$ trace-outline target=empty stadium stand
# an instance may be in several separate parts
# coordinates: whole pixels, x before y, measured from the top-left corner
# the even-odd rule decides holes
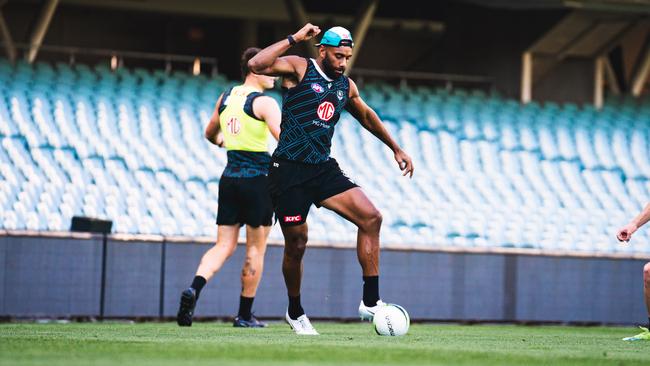
[[[427,248],[438,246],[534,248],[594,252],[650,252],[650,230],[636,232],[632,245],[620,245],[614,238],[615,230],[629,220],[650,198],[650,102],[624,98],[610,99],[600,112],[588,106],[531,103],[527,105],[480,92],[452,91],[423,87],[403,88],[377,83],[364,85],[361,95],[374,107],[416,164],[414,179],[402,178],[390,151],[347,114],[339,120],[332,152],[349,176],[362,186],[384,215],[382,242]],[[226,153],[204,140],[202,132],[220,92],[233,83],[225,79],[140,69],[110,71],[108,67],[41,63],[12,65],[0,58],[0,228],[10,230],[66,231],[75,214],[114,220],[113,232],[214,237],[219,177],[226,162]],[[354,243],[356,228],[328,210],[312,208],[309,218],[311,241]],[[282,239],[277,224],[272,232],[272,239]]]

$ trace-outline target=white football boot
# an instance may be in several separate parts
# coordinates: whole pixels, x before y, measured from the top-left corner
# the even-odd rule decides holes
[[[360,303],[358,311],[360,317],[362,321],[371,321],[372,323],[374,316],[375,312],[379,309],[379,307],[385,306],[386,304],[380,300],[377,301],[376,305],[372,307],[368,307],[364,305],[363,300]]]
[[[285,318],[287,322],[297,335],[320,335],[311,324],[306,314],[302,315],[295,320],[291,319],[287,311]]]

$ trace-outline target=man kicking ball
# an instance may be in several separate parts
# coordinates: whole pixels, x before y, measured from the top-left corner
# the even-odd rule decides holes
[[[371,320],[378,307],[384,305],[380,300],[378,288],[379,262],[379,238],[382,216],[360,187],[346,177],[330,154],[330,150],[334,127],[345,109],[360,122],[362,126],[378,138],[393,151],[395,159],[403,173],[412,177],[414,169],[411,159],[392,138],[377,115],[361,98],[355,83],[344,74],[348,60],[352,56],[354,44],[350,32],[341,27],[334,27],[325,32],[318,46],[318,59],[308,59],[295,56],[280,56],[297,43],[311,39],[320,33],[319,27],[308,23],[296,33],[262,50],[249,61],[249,67],[254,73],[281,77],[284,90],[280,138],[272,159],[269,175],[269,187],[276,215],[279,220],[285,240],[285,247],[282,268],[289,299],[286,320],[298,335],[318,335],[301,306],[300,295],[303,257],[308,239],[307,216],[311,205],[322,206],[334,211],[358,227],[357,254],[363,273],[363,297],[359,307],[359,314],[363,320]]]

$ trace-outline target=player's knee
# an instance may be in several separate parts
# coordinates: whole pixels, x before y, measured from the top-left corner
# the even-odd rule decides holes
[[[247,261],[249,258],[254,261],[260,260],[263,260],[264,252],[264,251],[256,247],[252,246],[247,248],[246,255]]]
[[[302,258],[304,254],[306,247],[306,245],[300,244],[301,245],[291,246],[285,246],[285,250],[284,252],[286,257],[287,257],[294,261],[300,261]]]
[[[380,211],[374,208],[366,218],[362,224],[362,230],[369,232],[379,232],[383,221],[383,217]]]
[[[302,233],[297,233],[285,238],[285,254],[290,257],[294,259],[301,259],[305,251],[308,238],[307,233],[306,232]]]
[[[375,209],[373,212],[371,220],[376,224],[376,226],[380,227],[383,221],[383,216],[379,210]]]
[[[214,247],[214,250],[220,251],[225,254],[226,259],[230,258],[235,252],[237,247],[237,243],[235,242],[234,244],[230,243],[221,242],[217,242]]]
[[[227,256],[228,258],[232,256],[235,252],[237,247],[237,244],[233,244],[235,245],[229,245],[227,248]]]
[[[287,238],[290,245],[303,248],[305,247],[308,240],[308,235],[306,231],[302,231],[300,232],[291,234],[288,238]]]

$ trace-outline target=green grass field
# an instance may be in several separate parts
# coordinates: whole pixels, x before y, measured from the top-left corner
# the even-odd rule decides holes
[[[196,323],[190,328],[180,328],[171,323],[100,323],[40,324],[26,323],[0,324],[0,365],[252,365],[376,365],[383,364],[412,365],[639,365],[650,365],[650,342],[622,342],[620,338],[637,333],[635,328],[578,327],[548,326],[544,327],[485,325],[464,326],[454,325],[412,325],[408,335],[401,337],[382,337],[375,335],[371,325],[366,323],[347,324],[314,322],[322,336],[314,337],[296,337],[285,323],[273,323],[266,329],[236,329],[225,323]]]

